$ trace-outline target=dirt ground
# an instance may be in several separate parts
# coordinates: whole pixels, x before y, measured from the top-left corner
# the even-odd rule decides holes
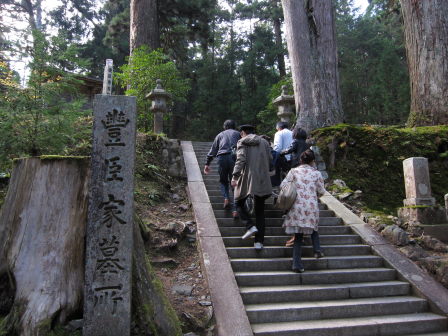
[[[149,238],[146,243],[152,264],[157,275],[163,283],[165,292],[181,321],[184,334],[193,335],[209,336],[213,335],[213,310],[205,277],[201,269],[200,258],[195,237],[196,231],[196,225],[186,191],[186,182],[182,180],[176,180],[175,186],[171,185],[171,189],[163,201],[159,201],[152,205],[136,203],[137,214],[149,230]]]

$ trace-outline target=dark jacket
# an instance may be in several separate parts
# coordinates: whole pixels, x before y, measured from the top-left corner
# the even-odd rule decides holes
[[[207,158],[206,165],[210,164],[214,157],[232,152],[232,147],[236,146],[237,143],[240,138],[240,133],[233,129],[228,129],[221,132],[216,136],[211,148],[208,154],[207,153]]]
[[[302,153],[306,150],[310,148],[310,145],[306,143],[306,140],[302,139],[293,139],[293,140],[289,148],[281,152],[282,155],[291,154],[291,168],[297,167],[299,165],[300,161],[300,157]]]

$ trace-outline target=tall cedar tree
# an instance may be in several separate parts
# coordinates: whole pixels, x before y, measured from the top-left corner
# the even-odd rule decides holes
[[[448,124],[448,19],[448,0],[427,0],[423,1],[407,0],[401,0],[404,22],[406,46],[411,87],[411,107],[408,122],[409,126],[439,125]]]
[[[130,54],[135,49],[146,44],[152,51],[160,47],[160,35],[158,15],[158,7],[157,0],[131,0],[130,5]]]
[[[308,132],[320,127],[336,124],[343,121],[343,116],[339,86],[339,80],[335,33],[335,11],[331,0],[282,0],[288,48],[291,65],[297,116],[297,124]]]

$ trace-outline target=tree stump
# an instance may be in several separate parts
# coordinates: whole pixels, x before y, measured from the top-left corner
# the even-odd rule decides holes
[[[63,323],[80,309],[83,295],[84,271],[84,240],[87,211],[88,179],[89,167],[88,160],[80,158],[43,157],[15,160],[13,172],[7,195],[0,214],[0,278],[8,279],[10,283],[9,290],[15,292],[13,305],[2,325],[6,334],[31,335],[45,335],[53,323]]]
[[[87,219],[89,160],[80,158],[50,157],[46,158],[28,158],[15,161],[13,172],[7,195],[0,214],[0,315],[8,314],[4,320],[0,320],[0,335],[38,336],[50,334],[50,330],[56,325],[64,324],[69,320],[82,317],[82,304],[84,285],[84,266],[85,232]],[[152,270],[146,254],[140,228],[135,221],[133,260],[132,335],[146,336],[150,335],[173,336],[182,334],[179,320],[165,296],[160,282]]]

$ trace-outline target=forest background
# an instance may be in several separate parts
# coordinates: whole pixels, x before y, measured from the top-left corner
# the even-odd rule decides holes
[[[0,62],[0,170],[8,168],[10,159],[24,155],[54,154],[75,155],[89,155],[91,112],[79,89],[82,80],[79,76],[102,78],[106,58],[114,59],[115,79],[114,94],[124,94],[129,83],[133,89],[127,93],[139,96],[139,127],[141,131],[151,130],[152,117],[149,110],[150,102],[143,97],[155,86],[155,79],[159,77],[164,81],[164,86],[174,97],[167,120],[165,132],[169,137],[193,140],[211,140],[222,128],[223,120],[231,118],[239,124],[250,123],[258,126],[258,132],[272,135],[277,116],[271,100],[280,95],[282,85],[288,85],[292,94],[291,77],[284,34],[282,29],[283,17],[280,1],[254,0],[241,1],[229,0],[170,0],[159,2],[160,49],[153,51],[139,49],[132,64],[129,63],[130,9],[128,0],[109,0],[101,3],[88,0],[61,0],[58,6],[46,13],[41,0],[7,1],[1,2],[0,39],[1,47]],[[365,14],[359,14],[353,0],[335,0],[340,83],[345,122],[355,124],[404,125],[409,115],[410,93],[402,19],[399,1],[371,0]],[[17,58],[30,59],[30,73],[23,87],[19,74],[12,69],[10,61]],[[25,28],[17,27],[13,21],[25,17],[28,24]]]

